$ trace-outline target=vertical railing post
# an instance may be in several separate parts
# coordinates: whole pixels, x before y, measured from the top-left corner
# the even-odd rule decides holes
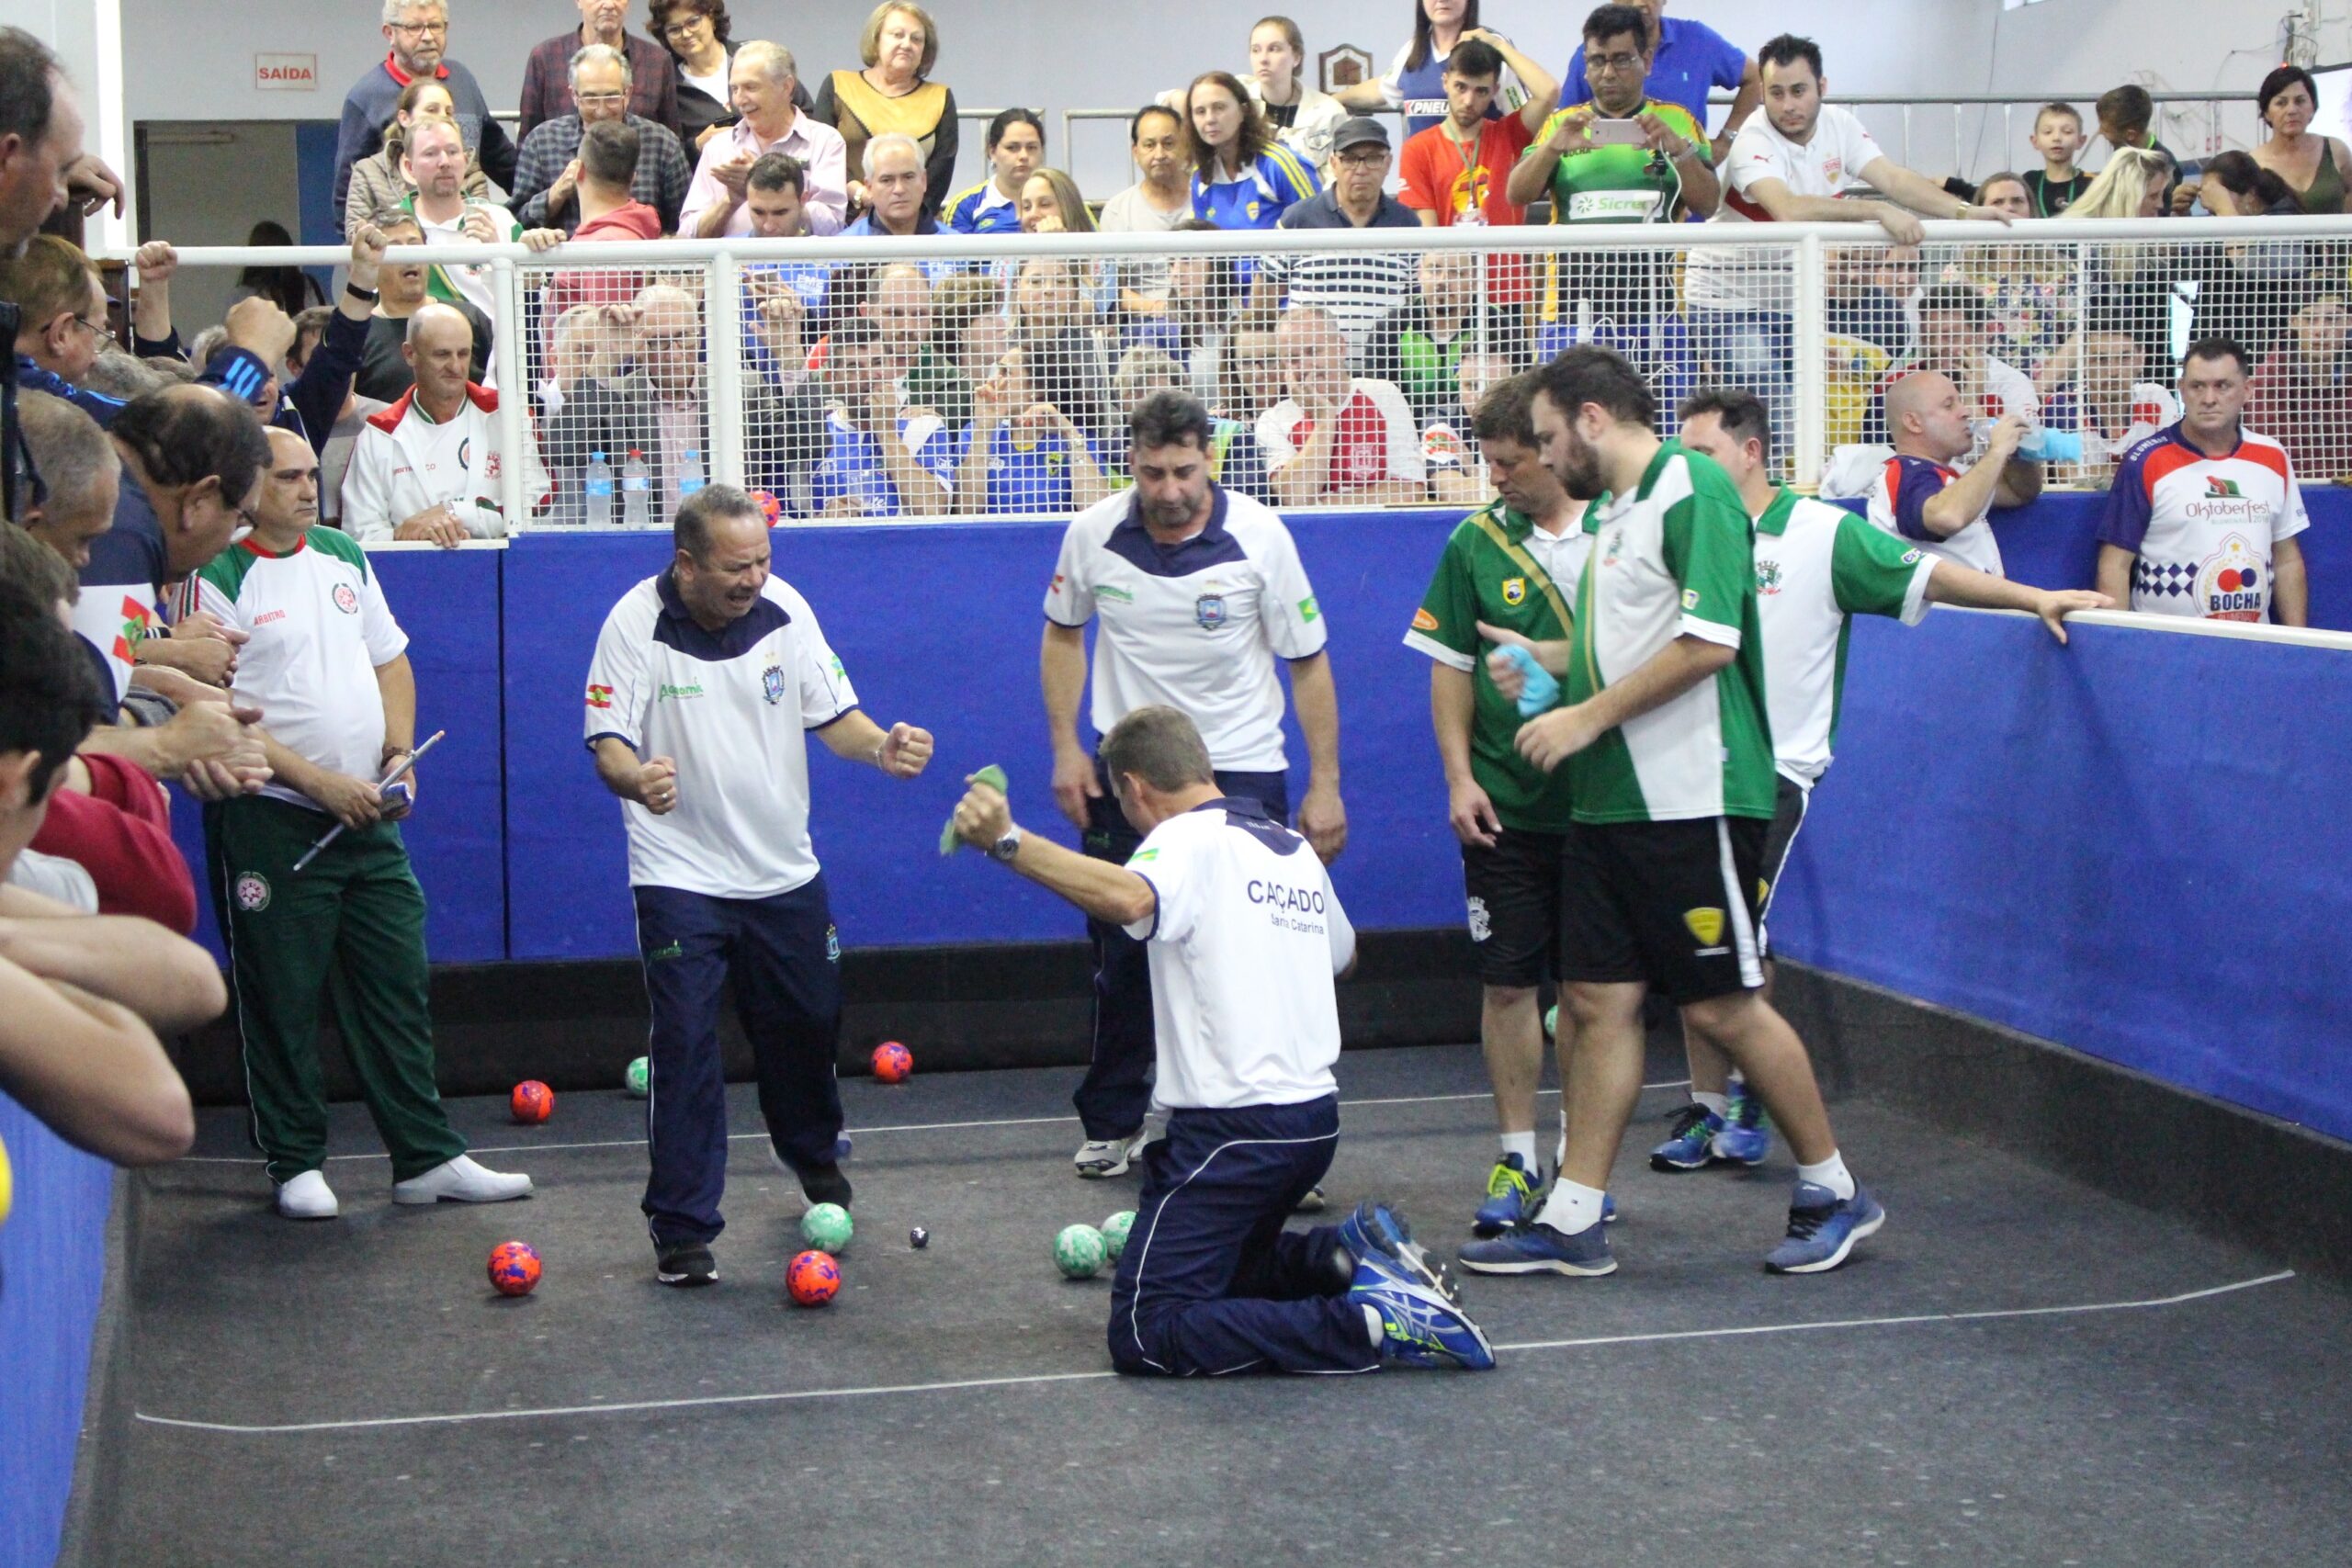
[[[741,487],[747,472],[743,415],[744,348],[742,339],[741,279],[740,264],[731,252],[721,251],[712,260],[706,288],[709,365],[707,382],[709,400],[710,477],[717,482]]]
[[[512,260],[502,258],[492,263],[493,296],[497,309],[492,355],[499,395],[497,415],[500,447],[503,459],[498,479],[499,500],[510,536],[530,523],[527,505],[524,486],[526,444],[535,439],[526,423],[531,389],[527,384],[524,339],[527,327],[518,271]]]
[[[1819,483],[1826,438],[1826,260],[1824,243],[1817,233],[1808,233],[1799,242],[1794,280],[1792,396],[1794,413],[1793,482],[1810,489]]]

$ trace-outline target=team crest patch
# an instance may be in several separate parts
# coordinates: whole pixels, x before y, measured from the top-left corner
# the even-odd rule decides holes
[[[1482,944],[1491,936],[1491,923],[1489,911],[1483,897],[1472,897],[1467,899],[1468,929],[1472,942]]]
[[[1781,564],[1776,560],[1759,558],[1756,561],[1756,577],[1758,592],[1761,594],[1776,594],[1781,590],[1782,573]]]
[[[486,481],[494,481],[499,479],[502,469],[502,456],[494,450],[487,454],[485,460],[484,477]]]
[[[1687,929],[1702,946],[1713,947],[1721,942],[1726,915],[1721,908],[1705,907],[1684,911],[1683,919]]]
[[[356,614],[359,607],[357,595],[348,583],[338,583],[332,593],[334,603],[339,610],[347,615]]]
[[[786,674],[780,664],[772,664],[762,672],[763,694],[766,702],[773,705],[780,703],[786,692]]]
[[[248,913],[256,913],[266,909],[271,901],[271,888],[266,878],[260,874],[249,872],[239,875],[233,883],[233,897],[239,908]]]
[[[829,923],[826,932],[826,958],[829,963],[839,964],[841,956],[841,948],[836,927]]]
[[[1226,624],[1227,617],[1225,597],[1220,594],[1203,594],[1196,599],[1195,616],[1196,624],[1205,630],[1216,630]]]
[[[2196,607],[2205,617],[2227,621],[2252,622],[2262,620],[2265,612],[2264,563],[2245,536],[2233,531],[2225,537],[2220,549],[2200,565],[2195,583]]]
[[[1503,581],[1500,586],[1501,596],[1506,605],[1517,607],[1525,602],[1528,583],[1523,577],[1513,577]]]

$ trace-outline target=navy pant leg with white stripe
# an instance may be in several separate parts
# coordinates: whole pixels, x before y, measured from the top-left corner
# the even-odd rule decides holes
[[[724,1070],[718,1034],[719,1009],[729,989],[752,1052],[763,1112],[777,1152],[794,1168],[831,1163],[843,1120],[834,1072],[841,1018],[837,942],[821,877],[789,892],[760,899],[724,899],[671,888],[637,886],[638,932],[651,1014],[648,1122],[651,1170],[642,1207],[656,1243],[708,1242],[724,1229],[720,1209],[728,1151]]]
[[[1225,1110],[1178,1109],[1170,1114],[1166,1138],[1144,1150],[1144,1188],[1114,1282],[1108,1346],[1116,1370],[1133,1374],[1215,1375],[1241,1371],[1356,1372],[1379,1365],[1362,1308],[1350,1302],[1334,1269],[1335,1226],[1292,1233],[1283,1228],[1298,1200],[1327,1172],[1338,1135],[1337,1099],[1328,1096],[1308,1102]]]
[[[1149,1107],[1156,1043],[1148,944],[1128,935],[1122,927],[1090,919],[1087,925],[1095,960],[1093,1035],[1089,1069],[1073,1097],[1088,1140],[1107,1141],[1132,1135],[1142,1126]],[[1141,842],[1112,795],[1107,774],[1097,759],[1097,775],[1102,795],[1090,803],[1090,820],[1082,840],[1085,853],[1123,865]],[[1288,823],[1286,777],[1283,773],[1217,773],[1214,776],[1221,794],[1261,801],[1277,822]]]

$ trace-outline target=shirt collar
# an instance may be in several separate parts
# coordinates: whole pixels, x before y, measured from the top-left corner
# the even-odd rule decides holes
[[[1171,554],[1204,544],[1221,544],[1227,536],[1225,524],[1228,504],[1228,494],[1223,486],[1212,480],[1210,487],[1212,504],[1209,519],[1202,531],[1173,546],[1161,546],[1152,538],[1141,514],[1141,496],[1139,489],[1130,491],[1130,502],[1125,515],[1114,530],[1114,534],[1140,535],[1156,547]]]
[[[383,66],[398,84],[406,88],[414,79],[398,64],[396,56],[388,51]],[[446,79],[450,75],[446,62],[435,66],[435,79]]]
[[[1757,534],[1771,536],[1784,534],[1798,498],[1795,491],[1784,486],[1775,485],[1773,498],[1753,522]]]

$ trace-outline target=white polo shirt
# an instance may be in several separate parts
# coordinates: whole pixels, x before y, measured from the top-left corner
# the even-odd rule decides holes
[[[1185,713],[1198,728],[1218,771],[1274,773],[1286,767],[1281,725],[1284,702],[1273,659],[1302,660],[1323,651],[1329,632],[1292,537],[1280,518],[1264,504],[1213,485],[1211,516],[1202,532],[1170,548],[1155,544],[1142,519],[1135,491],[1119,492],[1079,514],[1069,525],[1044,608],[1048,620],[1073,628],[1102,617],[1093,660],[1091,718],[1099,734],[1138,707],[1163,704]]]
[[[443,502],[472,538],[503,538],[514,520],[504,516],[501,474],[507,458],[500,435],[497,393],[469,383],[466,397],[447,423],[434,421],[412,388],[395,403],[365,420],[346,467],[340,498],[344,528],[356,539],[390,541],[401,521]],[[526,421],[523,452],[514,456],[523,465],[526,508],[537,508],[551,491]]]
[[[1722,164],[1723,199],[1712,223],[1771,222],[1770,212],[1749,194],[1755,186],[1769,180],[1781,181],[1795,196],[1838,197],[1861,180],[1861,171],[1884,154],[1853,113],[1833,104],[1822,106],[1811,138],[1802,145],[1787,139],[1773,126],[1768,114],[1753,114],[1734,138]],[[1689,304],[1705,309],[1786,313],[1792,310],[1794,242],[1788,246],[1694,246],[1686,271],[1686,295]]]
[[[288,750],[319,766],[372,782],[379,775],[385,737],[385,716],[376,670],[402,654],[408,644],[357,542],[331,528],[315,526],[287,555],[272,556],[250,537],[221,552],[198,573],[196,606],[249,636],[238,657],[234,693],[263,711],[269,733]],[[262,793],[311,809],[321,809],[306,795],[273,780]]]
[[[1356,937],[1322,863],[1299,835],[1272,821],[1255,800],[1227,797],[1164,821],[1146,838],[1126,864],[1151,884],[1158,900],[1154,915],[1125,929],[1148,945],[1157,1038],[1157,1102],[1170,1109],[1216,1109],[1301,1103],[1336,1092],[1332,1066],[1341,1049],[1333,980],[1352,960]]]
[[[624,740],[645,760],[666,755],[677,767],[677,806],[664,816],[624,801],[631,885],[681,889],[716,897],[760,898],[789,891],[812,880],[820,871],[808,830],[809,795],[805,732],[834,722],[857,705],[856,695],[805,598],[773,575],[749,612],[718,633],[705,630],[687,612],[667,570],[635,586],[609,612],[599,637],[585,692],[585,733],[589,747],[606,735]]]

